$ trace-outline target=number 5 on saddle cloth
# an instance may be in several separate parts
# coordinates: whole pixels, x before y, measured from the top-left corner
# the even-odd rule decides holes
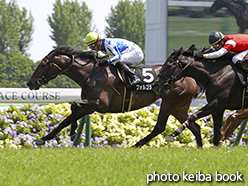
[[[148,66],[144,65],[144,66],[131,67],[134,69],[136,75],[141,79],[141,83],[129,88],[127,88],[129,84],[129,79],[127,75],[126,75],[124,71],[117,68],[117,72],[118,76],[124,84],[125,85],[124,92],[124,96],[123,103],[122,112],[126,112],[130,111],[131,107],[132,99],[132,91],[153,91],[152,88],[152,84],[155,80],[157,76],[157,75],[154,69],[150,66]]]

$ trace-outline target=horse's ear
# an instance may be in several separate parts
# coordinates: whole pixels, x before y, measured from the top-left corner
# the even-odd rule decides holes
[[[174,58],[172,59],[177,60],[180,55],[182,54],[183,50],[182,46],[177,52],[174,57]]]
[[[194,52],[192,51],[196,50],[195,44],[193,44],[189,47],[188,51]]]

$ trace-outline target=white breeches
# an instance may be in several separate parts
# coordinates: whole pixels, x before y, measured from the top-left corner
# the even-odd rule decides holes
[[[144,57],[143,51],[141,49],[136,43],[135,45],[133,45],[126,49],[125,51],[121,53],[121,57],[120,61],[122,62],[129,63],[138,63],[142,61]]]
[[[232,60],[235,65],[236,63],[236,62],[240,60],[241,61],[242,61],[248,52],[248,50],[246,50],[244,51],[239,53],[233,56]]]

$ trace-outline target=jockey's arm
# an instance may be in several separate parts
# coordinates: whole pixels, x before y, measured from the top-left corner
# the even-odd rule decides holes
[[[115,45],[107,45],[106,48],[108,51],[109,52],[110,52],[113,57],[109,58],[108,61],[110,64],[114,64],[118,62],[119,62],[120,58],[121,60],[121,55],[119,51],[117,46]]]
[[[236,47],[236,42],[232,40],[230,40],[226,42],[224,46],[220,49],[214,52],[209,53],[205,54],[203,54],[203,57],[209,59],[214,59],[220,57],[224,55],[230,51],[235,47]]]
[[[225,48],[221,48],[220,50],[213,52],[205,54],[203,54],[203,57],[209,59],[214,59],[222,56],[228,52]]]

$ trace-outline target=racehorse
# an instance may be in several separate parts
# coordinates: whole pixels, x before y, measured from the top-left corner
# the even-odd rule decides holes
[[[226,7],[230,12],[231,13],[235,16],[237,24],[239,27],[239,33],[244,33],[244,32],[248,27],[248,3],[247,5],[244,1],[238,0],[215,0],[213,4],[211,5],[210,10],[211,12],[215,12],[223,7]]]
[[[191,126],[191,123],[193,123],[198,119],[208,115],[212,113],[214,124],[214,146],[218,145],[221,137],[220,130],[222,125],[224,109],[237,110],[243,108],[242,97],[244,88],[236,74],[238,70],[239,71],[244,74],[241,69],[236,68],[236,67],[231,61],[233,54],[229,53],[222,57],[215,60],[210,60],[202,58],[198,59],[194,57],[194,51],[197,50],[193,44],[186,52],[181,47],[178,51],[174,51],[168,58],[162,68],[158,77],[158,82],[163,85],[169,88],[179,79],[183,77],[192,77],[205,88],[206,94],[207,104],[195,113],[190,116],[178,129],[167,138],[167,142],[174,141],[175,136],[179,135],[187,126]],[[201,51],[196,51],[203,53],[207,50],[205,48]]]
[[[99,67],[98,64],[95,52],[83,51],[79,51],[71,47],[65,46],[61,46],[51,51],[47,56],[45,56],[42,60],[32,75],[27,84],[31,90],[37,90],[44,84],[57,77],[57,75],[64,74],[76,82],[82,89],[81,96],[82,100],[74,102],[71,106],[72,114],[60,123],[60,125],[47,135],[36,141],[37,146],[45,144],[45,141],[52,139],[65,127],[71,125],[70,135],[72,140],[75,138],[78,119],[84,116],[92,113],[96,111],[100,113],[114,113],[123,112],[123,107],[130,108],[124,111],[135,110],[149,105],[162,97],[162,101],[156,125],[151,133],[143,139],[136,143],[134,147],[140,147],[165,130],[167,120],[170,114],[172,115],[182,123],[186,120],[188,116],[187,112],[191,102],[192,98],[197,91],[197,83],[191,78],[186,78],[176,82],[170,90],[165,90],[160,93],[153,91],[151,87],[152,80],[154,80],[161,69],[162,65],[144,66],[144,68],[138,67],[135,68],[135,72],[140,72],[143,83],[144,84],[138,85],[132,89],[129,102],[128,107],[124,106],[126,101],[124,97],[127,96],[128,89],[118,76],[118,72],[116,67],[112,65],[105,67]],[[200,130],[200,126],[195,123],[189,128],[195,136],[198,146],[202,147],[202,142]]]
[[[225,141],[233,132],[242,122],[243,120],[248,119],[248,110],[239,110],[237,111],[228,117],[223,127],[222,126],[221,135],[221,141],[219,142]]]

